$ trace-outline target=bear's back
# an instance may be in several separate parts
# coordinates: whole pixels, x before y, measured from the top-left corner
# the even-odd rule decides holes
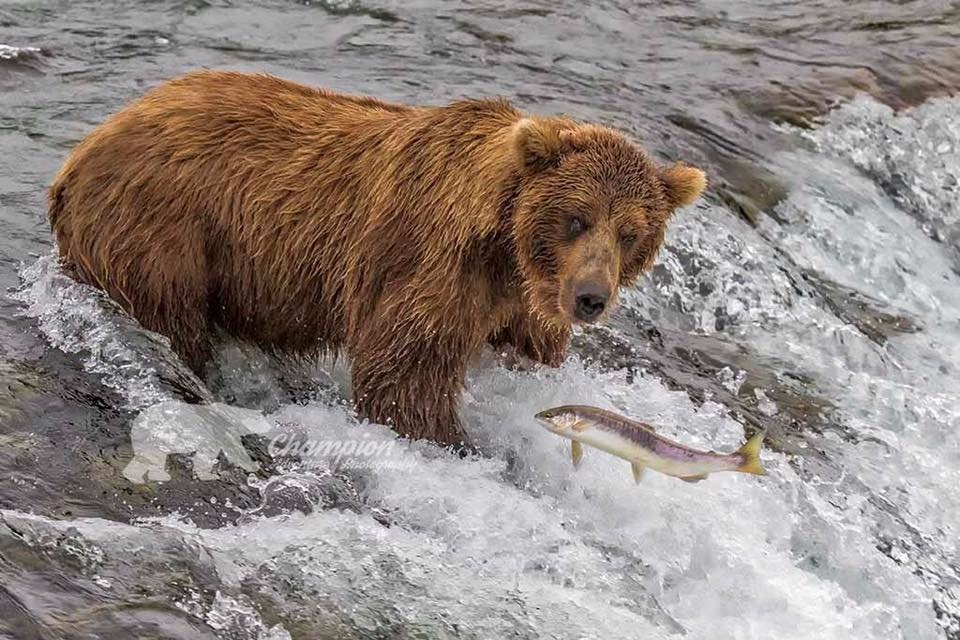
[[[459,277],[463,243],[497,221],[504,178],[515,162],[504,139],[517,112],[503,100],[469,100],[442,107],[414,107],[316,89],[268,76],[225,72],[198,72],[164,83],[113,116],[79,144],[55,179],[50,192],[50,218],[65,266],[76,278],[102,288],[148,328],[170,336],[175,349],[196,369],[207,356],[211,323],[266,348],[288,351],[335,350],[346,341],[350,325],[362,321],[387,289],[416,278],[423,282]]]

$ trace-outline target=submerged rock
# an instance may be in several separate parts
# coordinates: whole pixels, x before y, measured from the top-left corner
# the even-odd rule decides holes
[[[253,620],[233,620],[223,616],[231,599],[235,609],[238,602],[227,595],[228,586],[222,582],[210,554],[190,538],[162,526],[134,528],[103,520],[87,521],[82,532],[67,523],[54,522],[32,515],[0,510],[0,555],[6,559],[4,587],[0,591],[0,632],[19,637],[87,637],[122,640],[132,637],[160,637],[172,639],[199,640],[228,637],[237,640],[267,640]],[[14,603],[31,601],[29,612]]]
[[[766,119],[803,128],[810,128],[823,122],[829,112],[840,102],[850,100],[861,94],[866,94],[897,111],[912,108],[934,97],[955,95],[960,86],[960,70],[953,55],[938,58],[928,57],[921,61],[900,60],[894,66],[903,66],[902,73],[879,73],[870,68],[827,67],[816,68],[806,77],[789,81],[771,80],[769,88],[741,93],[740,102],[750,111]]]
[[[8,409],[0,423],[0,466],[7,471],[0,478],[0,508],[29,508],[32,512],[57,517],[93,516],[125,521],[144,516],[181,513],[206,526],[217,526],[234,520],[246,509],[257,507],[260,502],[260,494],[246,483],[248,471],[222,460],[218,466],[218,478],[198,483],[189,456],[171,456],[168,467],[170,482],[134,484],[124,477],[124,471],[133,457],[129,432],[136,412],[120,408],[124,402],[106,391],[97,377],[82,370],[76,360],[51,349],[36,363],[18,363],[17,368],[30,371],[30,394],[20,394],[14,411]],[[265,459],[263,474],[271,462]]]
[[[891,337],[898,334],[920,332],[922,328],[917,321],[904,314],[886,310],[884,303],[856,290],[831,281],[822,275],[810,270],[802,270],[801,278],[816,291],[822,301],[841,319],[855,326],[865,335],[878,344],[882,345]]]

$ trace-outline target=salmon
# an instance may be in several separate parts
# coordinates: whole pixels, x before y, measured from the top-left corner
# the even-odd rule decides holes
[[[657,434],[649,424],[633,420],[609,411],[585,405],[567,405],[540,411],[534,418],[551,432],[571,440],[573,464],[578,467],[583,455],[583,445],[588,445],[631,462],[635,482],[639,482],[647,468],[690,482],[697,482],[704,479],[711,473],[726,471],[760,475],[766,475],[759,456],[764,436],[763,432],[756,433],[734,453],[720,453],[693,449]]]

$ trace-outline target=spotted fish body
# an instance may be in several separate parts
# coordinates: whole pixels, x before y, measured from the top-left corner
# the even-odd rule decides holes
[[[758,457],[764,434],[760,432],[751,438],[736,452],[724,454],[695,450],[657,434],[651,426],[602,409],[581,405],[568,405],[541,411],[535,418],[550,431],[571,440],[574,464],[578,465],[583,454],[582,445],[586,444],[631,462],[635,478],[638,482],[647,467],[692,483],[704,479],[708,474],[721,471],[729,471],[761,475],[765,473]]]

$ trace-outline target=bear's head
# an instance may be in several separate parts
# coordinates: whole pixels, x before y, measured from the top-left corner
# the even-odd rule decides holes
[[[512,232],[526,300],[533,312],[552,324],[590,323],[601,319],[614,304],[618,288],[632,283],[651,266],[664,239],[666,225],[674,210],[695,202],[707,184],[703,171],[684,165],[657,167],[643,150],[612,129],[559,118],[523,118],[513,127],[512,139],[522,175],[513,213]]]

